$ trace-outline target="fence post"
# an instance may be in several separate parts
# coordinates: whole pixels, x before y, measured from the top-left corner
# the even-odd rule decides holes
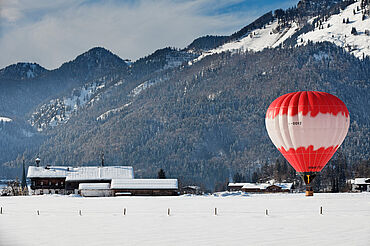
[[[40,213],[38,209],[37,211],[37,215],[40,215]]]
[[[3,208],[1,206],[0,210],[0,214],[4,213],[3,212]]]
[[[124,208],[123,210],[123,214],[125,217],[126,213],[126,208]]]
[[[320,209],[320,213],[322,216],[323,212],[323,209],[321,205]]]
[[[168,216],[170,216],[170,209],[169,207],[167,212]]]
[[[79,215],[82,216],[82,213],[80,209],[79,211]]]
[[[215,208],[214,213],[215,216],[217,216],[217,208]]]
[[[265,215],[268,216],[268,209],[265,210]]]

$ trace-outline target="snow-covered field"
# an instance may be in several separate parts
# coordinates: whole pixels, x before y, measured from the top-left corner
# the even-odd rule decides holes
[[[302,194],[281,194],[259,195],[217,196],[142,197],[98,198],[87,198],[49,195],[28,197],[0,197],[0,206],[4,208],[0,218],[0,246],[82,245],[106,245],[253,245],[370,245],[370,193],[346,194],[317,194],[313,197],[306,197]],[[323,215],[320,215],[320,206],[323,206]],[[126,207],[126,216],[122,214]],[[170,216],[166,215],[170,207]],[[269,215],[264,215],[267,208]],[[214,216],[216,207],[218,215]],[[41,215],[36,215],[38,209]]]

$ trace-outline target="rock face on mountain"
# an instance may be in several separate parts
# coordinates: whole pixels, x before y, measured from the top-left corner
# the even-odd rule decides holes
[[[349,160],[368,159],[370,143],[369,94],[370,62],[366,47],[362,42],[353,50],[354,44],[360,40],[370,41],[370,37],[365,32],[369,11],[369,2],[306,0],[299,2],[297,7],[268,13],[231,36],[207,36],[197,39],[185,49],[164,48],[132,63],[128,63],[104,48],[94,48],[56,69],[49,71],[35,64],[16,64],[0,70],[0,117],[8,117],[13,121],[0,124],[0,162],[5,164],[0,167],[0,175],[12,177],[17,175],[19,162],[23,154],[29,163],[38,152],[42,157],[44,164],[73,165],[97,164],[100,152],[105,151],[106,162],[113,165],[133,165],[137,177],[154,177],[160,168],[165,169],[167,176],[179,177],[185,184],[198,183],[210,189],[218,182],[224,182],[237,171],[249,174],[266,163],[281,157],[268,139],[264,124],[264,114],[272,100],[282,94],[300,90],[316,90],[329,92],[341,98],[349,108],[351,119],[350,130],[341,150]],[[353,16],[352,25],[356,25],[357,34],[347,34],[348,24],[334,21],[348,15],[349,9]],[[346,35],[347,46],[335,43]],[[336,31],[334,38],[328,34]],[[321,41],[313,37],[321,37]]]

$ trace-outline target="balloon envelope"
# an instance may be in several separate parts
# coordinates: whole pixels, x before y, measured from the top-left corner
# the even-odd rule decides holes
[[[302,174],[311,173],[316,173],[322,170],[332,156],[342,143],[348,131],[350,121],[348,109],[342,101],[335,96],[325,92],[307,91],[302,91],[286,94],[281,96],[272,102],[267,111],[265,121],[268,134],[274,144],[296,171]]]

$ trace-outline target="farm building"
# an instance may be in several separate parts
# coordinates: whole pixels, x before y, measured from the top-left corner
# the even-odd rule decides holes
[[[204,193],[202,192],[200,187],[198,186],[186,186],[181,188],[181,194],[187,194],[200,195]]]
[[[31,193],[35,195],[48,194],[78,194],[80,183],[111,183],[112,179],[134,179],[133,168],[130,166],[104,166],[76,167],[54,166],[39,167],[37,166],[29,166],[27,176],[31,181]]]
[[[134,179],[133,167],[129,166],[96,166],[76,167],[54,166],[38,167],[40,166],[29,166],[27,176],[31,181],[31,194],[35,195],[50,194],[79,194],[88,197],[102,197],[124,195],[178,195],[178,183],[177,179]]]
[[[111,188],[114,196],[135,195],[140,195],[155,196],[164,195],[169,196],[174,195],[178,195],[178,179],[113,179],[111,184]]]
[[[229,182],[228,187],[230,191],[238,191],[240,190],[245,192],[256,193],[266,193],[287,192],[291,192],[293,187],[293,183],[230,183]]]

